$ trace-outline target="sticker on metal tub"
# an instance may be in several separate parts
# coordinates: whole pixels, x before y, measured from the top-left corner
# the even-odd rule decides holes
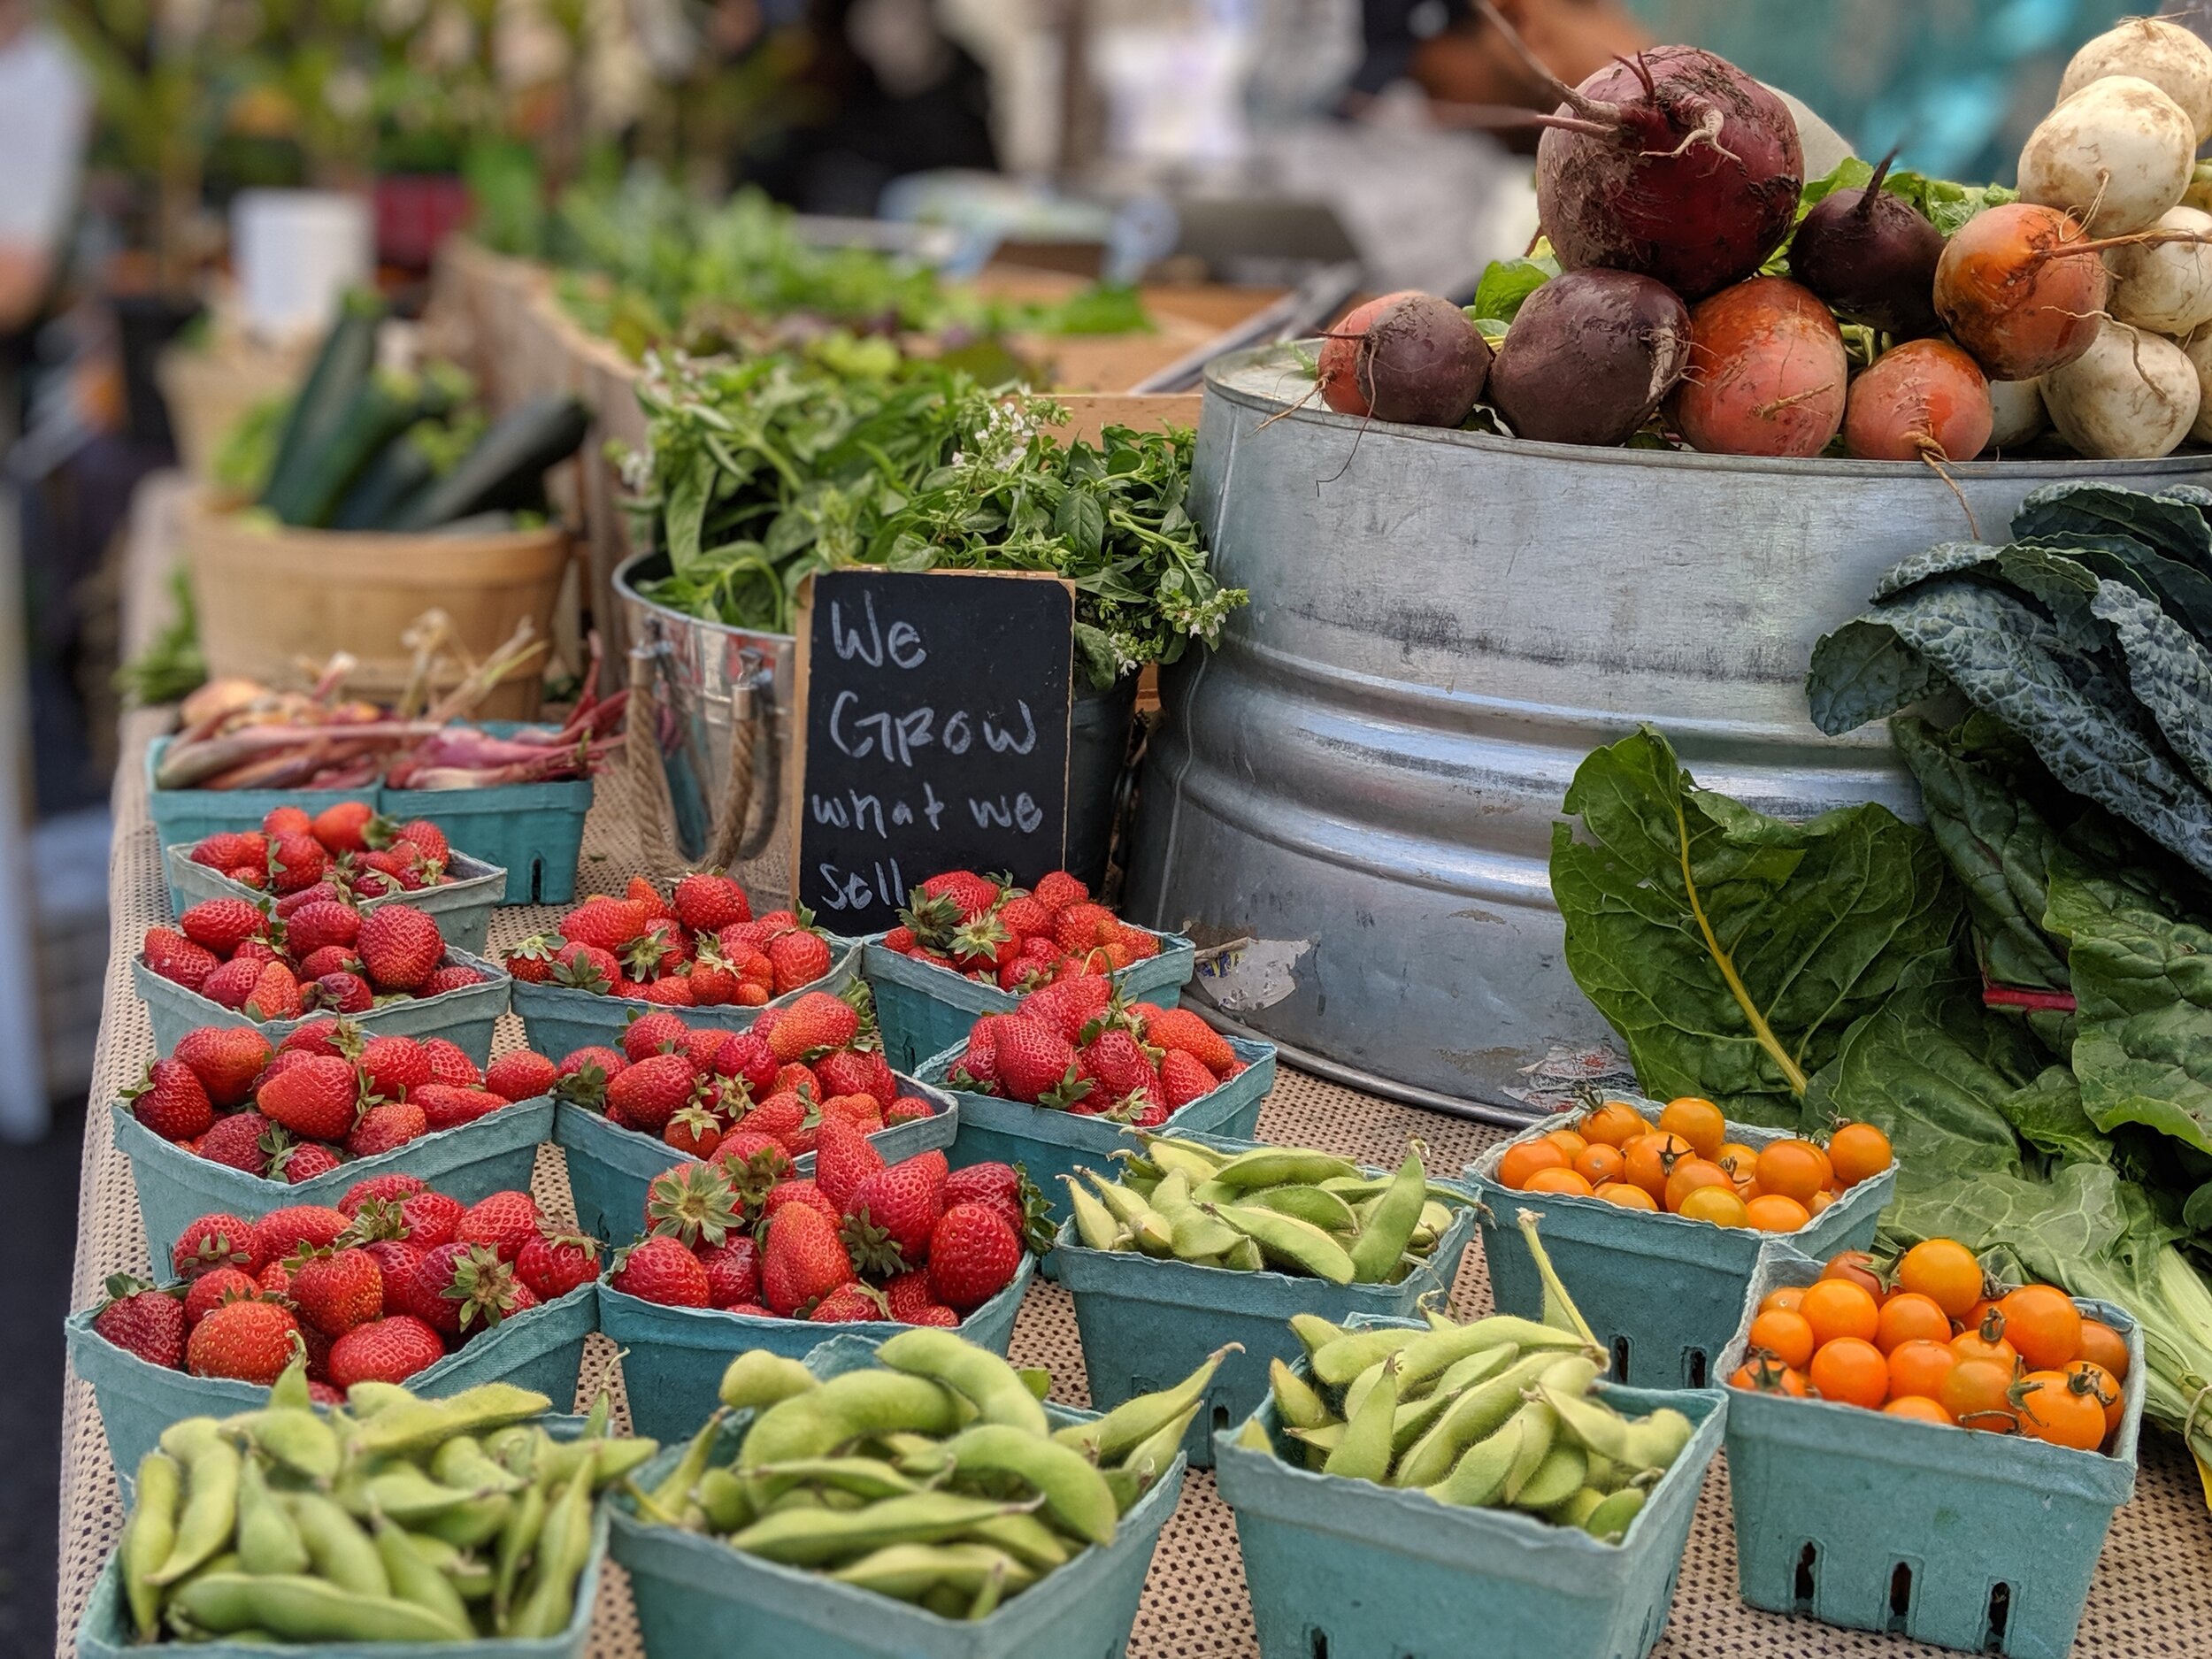
[[[1195,976],[1206,981],[1210,998],[1225,1012],[1240,1013],[1268,1008],[1289,997],[1296,988],[1295,965],[1315,948],[1315,940],[1270,940],[1247,939],[1213,953],[1201,952],[1195,966]]]
[[[1638,1086],[1633,1068],[1617,1050],[1601,1041],[1586,1047],[1554,1042],[1541,1059],[1520,1068],[1520,1075],[1530,1079],[1527,1087],[1504,1089],[1508,1095],[1528,1105],[1548,1111],[1562,1110],[1577,1102],[1587,1090],[1633,1092]]]

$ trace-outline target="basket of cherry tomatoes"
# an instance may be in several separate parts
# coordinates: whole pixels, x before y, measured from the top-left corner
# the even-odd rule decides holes
[[[1585,1111],[1543,1119],[1466,1166],[1465,1176],[1485,1204],[1480,1222],[1494,1293],[1501,1310],[1537,1317],[1543,1288],[1514,1220],[1522,1209],[1539,1214],[1548,1250],[1569,1292],[1611,1353],[1613,1376],[1645,1386],[1708,1386],[1714,1358],[1737,1326],[1763,1240],[1782,1236],[1816,1256],[1870,1246],[1895,1178],[1889,1141],[1873,1125],[1839,1125],[1824,1142],[1727,1121],[1712,1102],[1687,1097],[1665,1103],[1617,1096],[1593,1102]]]
[[[2144,1385],[2141,1335],[2125,1310],[2039,1284],[2008,1286],[1991,1279],[1966,1246],[1939,1238],[1918,1243],[1891,1263],[1847,1250],[1822,1263],[1783,1244],[1770,1244],[1753,1279],[1740,1325],[1719,1359],[1732,1390],[1726,1438],[1742,1599],[1755,1606],[1979,1652],[2059,1655],[2069,1653],[2111,1514],[2132,1494]]]

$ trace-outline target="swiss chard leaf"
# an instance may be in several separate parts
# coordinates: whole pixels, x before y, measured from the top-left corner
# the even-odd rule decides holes
[[[1964,914],[1932,837],[1874,804],[1837,810],[1802,825],[1770,818],[1696,787],[1663,736],[1648,727],[1586,758],[1566,795],[1565,811],[1580,816],[1583,839],[1564,823],[1555,826],[1550,883],[1566,922],[1565,959],[1578,985],[1622,1034],[1647,1091],[1663,1098],[1692,1093],[1715,1100],[1736,1118],[1795,1124],[1807,1082],[1834,1057],[1850,1025],[1902,988],[1949,976],[1957,962]]]

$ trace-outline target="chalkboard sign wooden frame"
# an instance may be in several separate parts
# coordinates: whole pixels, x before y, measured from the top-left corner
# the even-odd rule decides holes
[[[800,592],[795,667],[796,807],[790,846],[793,895],[824,926],[849,937],[892,927],[909,889],[937,872],[957,868],[1010,873],[1024,887],[1064,864],[1074,663],[1074,586],[1047,572],[899,572],[862,566],[814,576]]]

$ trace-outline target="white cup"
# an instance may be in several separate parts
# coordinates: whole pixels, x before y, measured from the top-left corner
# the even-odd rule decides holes
[[[331,191],[255,189],[240,193],[232,206],[232,253],[246,325],[257,335],[275,340],[318,333],[327,327],[345,291],[368,284],[373,276],[373,227],[370,203],[365,196]]]

